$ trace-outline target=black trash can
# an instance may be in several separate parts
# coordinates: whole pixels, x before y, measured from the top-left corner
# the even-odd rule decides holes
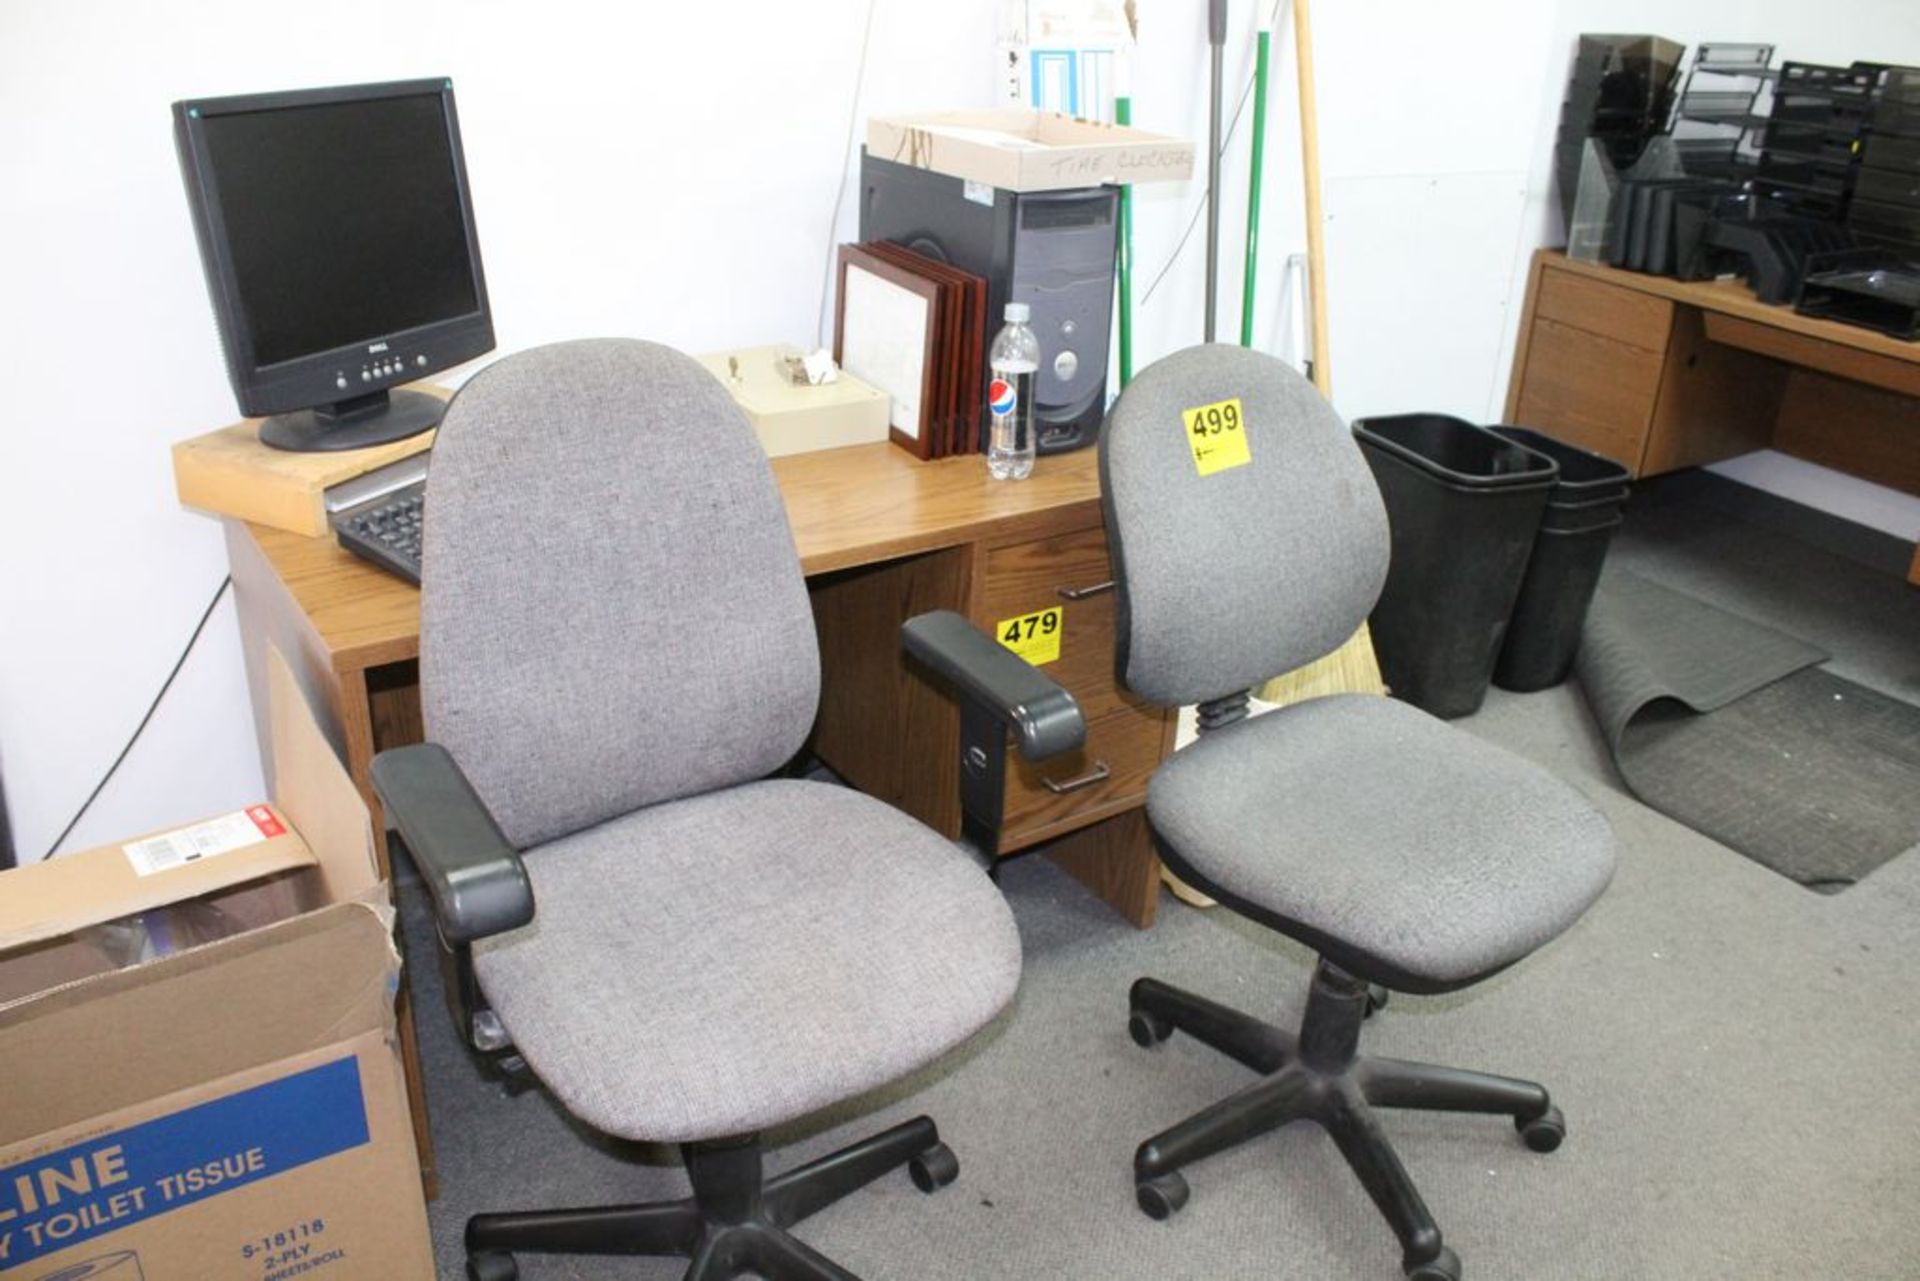
[[[1532,693],[1565,681],[1575,661],[1584,620],[1599,580],[1612,536],[1623,520],[1631,482],[1627,467],[1526,428],[1498,426],[1492,432],[1555,460],[1560,474],[1548,501],[1493,675],[1494,683],[1507,690]]]
[[[1557,471],[1554,460],[1462,420],[1439,414],[1409,414],[1357,420],[1352,428],[1381,490],[1391,526],[1392,559],[1385,585],[1369,621],[1383,676],[1395,696],[1443,718],[1473,713],[1482,702]]]

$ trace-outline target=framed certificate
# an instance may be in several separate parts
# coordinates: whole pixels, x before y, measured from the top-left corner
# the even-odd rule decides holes
[[[848,373],[888,393],[890,400],[890,438],[922,459],[939,454],[934,435],[941,418],[935,400],[935,347],[941,302],[939,285],[853,244],[840,247],[834,358]]]

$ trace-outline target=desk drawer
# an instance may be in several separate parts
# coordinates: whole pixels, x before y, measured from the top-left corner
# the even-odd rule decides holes
[[[991,632],[1003,621],[1057,606],[1062,609],[1059,657],[1041,666],[1044,672],[1071,692],[1090,721],[1120,707],[1143,709],[1151,707],[1119,687],[1115,673],[1115,598],[1104,527],[1097,526],[1050,538],[996,549],[988,553],[985,588],[977,624]]]
[[[1535,307],[1536,316],[1656,353],[1665,349],[1672,326],[1674,305],[1670,301],[1604,282],[1586,278],[1568,270],[1548,268],[1542,270]]]
[[[1664,364],[1664,352],[1643,349],[1597,334],[1536,316],[1515,414],[1516,424],[1540,430],[1567,443],[1619,461],[1637,476],[1641,469]]]
[[[1160,762],[1166,719],[1158,712],[1122,706],[1088,721],[1087,741],[1080,750],[1039,762],[1029,762],[1009,748],[1000,849],[1005,852],[1046,839],[1144,801],[1148,780]]]
[[[988,553],[977,624],[991,630],[1002,621],[1058,606],[1061,610],[1060,655],[1040,668],[1074,696],[1087,720],[1087,741],[1080,750],[1037,763],[1024,761],[1010,744],[1004,750],[1004,777],[995,796],[981,800],[989,810],[997,799],[997,848],[1004,853],[1049,839],[1139,804],[1165,746],[1170,714],[1120,688],[1115,675],[1115,596],[1106,533],[1100,525],[1053,537],[997,548]]]

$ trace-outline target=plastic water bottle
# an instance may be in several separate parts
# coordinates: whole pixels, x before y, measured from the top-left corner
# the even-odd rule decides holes
[[[1033,383],[1039,367],[1040,350],[1036,334],[1028,327],[1029,307],[1023,303],[1007,303],[1003,314],[1006,323],[994,339],[989,356],[991,378],[989,390],[990,430],[987,460],[990,474],[995,479],[1024,479],[1032,473],[1035,456]]]

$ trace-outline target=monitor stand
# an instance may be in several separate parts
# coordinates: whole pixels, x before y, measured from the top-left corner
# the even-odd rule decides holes
[[[437,426],[448,403],[440,397],[413,391],[378,392],[328,405],[269,417],[262,423],[259,434],[261,442],[273,448],[295,452],[326,452],[358,449],[402,440]]]

